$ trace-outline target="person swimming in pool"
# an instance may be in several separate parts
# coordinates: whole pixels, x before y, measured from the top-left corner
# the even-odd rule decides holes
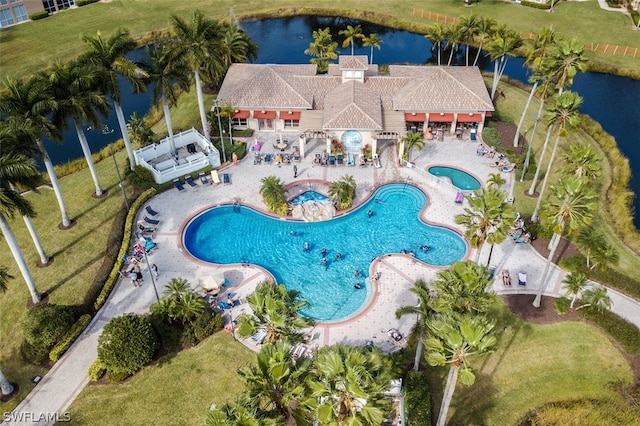
[[[362,288],[360,283],[358,282],[357,281],[354,285],[354,288],[359,290],[360,289]]]
[[[427,245],[421,245],[420,248],[423,252],[427,252],[428,251],[432,248],[431,247]]]
[[[306,252],[310,251],[309,250],[309,244],[308,242],[304,242],[303,249]]]
[[[342,259],[342,255],[339,251],[336,255],[336,258],[334,259],[338,260]]]
[[[358,270],[354,270],[354,276],[358,278],[362,277],[362,275],[360,271]]]
[[[322,256],[325,257],[328,251],[326,248],[322,248],[321,253]]]
[[[374,213],[373,212],[370,208],[367,212],[367,216],[370,217],[372,217]]]

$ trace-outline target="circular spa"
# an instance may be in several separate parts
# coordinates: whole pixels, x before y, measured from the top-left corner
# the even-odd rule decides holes
[[[448,178],[454,186],[463,191],[481,189],[481,184],[477,179],[468,173],[454,167],[440,166],[433,166],[428,169],[429,173],[435,176]]]
[[[339,321],[352,316],[365,307],[372,293],[368,278],[369,265],[375,258],[388,253],[414,252],[416,258],[428,264],[445,266],[463,258],[467,250],[467,244],[461,236],[446,228],[426,224],[418,216],[427,203],[427,198],[421,190],[411,185],[390,184],[378,188],[368,201],[348,214],[323,222],[303,222],[270,217],[245,206],[224,205],[212,208],[194,217],[186,226],[183,236],[183,244],[190,254],[203,261],[220,264],[251,263],[265,268],[271,272],[279,283],[284,283],[288,288],[300,291],[302,296],[310,305],[300,313],[319,321]],[[354,287],[356,281],[362,285],[361,290]],[[353,272],[357,270],[363,275],[357,278]],[[324,248],[326,264],[322,263]],[[422,250],[426,245],[431,249]],[[305,242],[309,247],[305,252]]]

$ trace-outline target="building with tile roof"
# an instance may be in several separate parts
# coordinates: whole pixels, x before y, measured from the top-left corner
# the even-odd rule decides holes
[[[249,128],[263,132],[299,132],[301,153],[304,157],[304,144],[310,138],[326,138],[328,151],[334,140],[346,151],[360,152],[366,144],[374,153],[380,140],[397,142],[409,131],[424,132],[429,139],[439,132],[459,133],[471,128],[481,132],[486,117],[495,110],[478,67],[422,66],[390,65],[388,75],[379,75],[378,66],[367,63],[367,56],[340,56],[338,64],[330,64],[327,74],[319,75],[315,65],[232,64],[221,87],[218,98],[222,104],[229,103],[234,109],[234,127]]]

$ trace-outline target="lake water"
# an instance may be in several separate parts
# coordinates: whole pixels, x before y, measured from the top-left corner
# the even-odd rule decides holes
[[[337,33],[348,25],[360,24],[365,34],[377,33],[382,39],[381,50],[374,49],[374,63],[379,64],[401,63],[432,64],[437,61],[431,50],[431,43],[422,35],[392,29],[346,18],[294,17],[245,22],[240,24],[259,45],[259,51],[256,63],[278,63],[285,64],[308,63],[310,58],[304,51],[312,40],[313,29],[329,27],[336,41],[343,42]],[[640,121],[640,81],[606,74],[587,73],[577,75],[571,88],[584,98],[581,112],[587,114],[600,123],[605,130],[615,138],[621,151],[630,161],[632,172],[631,188],[636,194],[640,193],[640,133],[637,127]],[[65,133],[65,142],[63,146],[47,143],[53,161],[57,164],[83,156],[74,130]],[[149,110],[151,103],[150,93],[133,95],[129,86],[123,88],[124,99],[123,106],[127,120],[134,110],[143,116]],[[96,151],[120,137],[116,116],[113,112],[106,123],[110,130],[115,129],[114,133],[106,134],[99,130],[86,132],[92,149]],[[526,82],[526,71],[521,58],[509,58],[505,74],[515,79]],[[493,65],[484,56],[478,65],[484,69],[493,70]],[[370,55],[370,48],[356,45],[355,53]],[[453,59],[456,64],[464,63],[464,49]],[[634,199],[635,212],[640,212],[640,197]],[[144,49],[138,49],[134,54],[134,59],[144,55]],[[636,214],[634,220],[636,227],[640,229],[640,214]],[[441,60],[445,65],[448,60],[448,53],[443,53]],[[339,49],[341,53],[350,54],[350,48]]]

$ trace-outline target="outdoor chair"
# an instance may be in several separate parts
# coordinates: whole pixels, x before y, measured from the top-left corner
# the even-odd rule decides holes
[[[223,182],[224,184],[228,184],[232,183],[230,181],[230,177],[228,173],[224,173],[223,176]]]
[[[337,157],[337,165],[344,165],[344,161],[343,156],[342,154],[338,154]]]
[[[328,159],[328,164],[331,166],[335,166],[335,156],[331,155],[330,155]]]
[[[184,188],[182,184],[179,179],[174,179],[173,182],[175,187],[180,191],[184,190]]]
[[[152,206],[146,206],[145,209],[149,215],[154,216],[158,215],[158,212],[157,212],[150,207]]]
[[[147,216],[145,216],[143,220],[147,223],[151,225],[157,225],[161,222],[158,220],[152,219]]]
[[[192,187],[196,187],[197,185],[193,180],[190,175],[186,175],[188,176],[185,176],[185,182],[189,184]]]
[[[213,184],[207,178],[204,172],[200,172],[199,175],[200,181],[201,179],[202,184]]]

